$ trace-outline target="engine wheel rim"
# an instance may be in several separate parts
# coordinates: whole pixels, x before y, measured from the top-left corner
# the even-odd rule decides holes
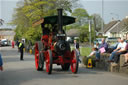
[[[76,55],[76,53],[77,52],[73,51],[73,59],[71,65],[71,70],[73,73],[77,73],[78,65],[78,59]]]
[[[46,63],[46,72],[49,72],[50,64],[50,57],[49,52],[47,52]]]
[[[50,50],[47,51],[46,62],[46,72],[49,74],[53,73],[52,72],[52,51]]]
[[[39,62],[39,55],[38,44],[36,42],[35,47],[35,65],[37,70],[38,70]]]

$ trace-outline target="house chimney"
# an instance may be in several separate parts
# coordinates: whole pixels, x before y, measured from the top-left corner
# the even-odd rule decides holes
[[[112,16],[112,20],[110,21],[115,21],[115,20]]]

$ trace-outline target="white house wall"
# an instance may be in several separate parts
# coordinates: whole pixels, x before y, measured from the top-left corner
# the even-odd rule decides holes
[[[111,37],[112,37],[112,34],[109,32],[108,32],[104,34],[104,36]]]
[[[110,32],[113,28],[117,26],[120,22],[118,22],[113,26],[105,33],[104,32],[104,36],[111,37],[122,37],[122,35],[117,33],[114,34]]]

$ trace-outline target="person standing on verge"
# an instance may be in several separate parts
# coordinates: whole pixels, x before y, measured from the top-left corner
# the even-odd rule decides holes
[[[23,51],[24,47],[23,41],[19,43],[20,56],[20,60],[23,60],[23,56],[24,50]]]
[[[0,70],[3,71],[3,63],[2,58],[0,53]]]
[[[76,51],[78,57],[80,57],[79,44],[79,42],[78,44],[76,40],[74,40],[74,47]],[[81,60],[79,59],[80,64],[81,62]]]

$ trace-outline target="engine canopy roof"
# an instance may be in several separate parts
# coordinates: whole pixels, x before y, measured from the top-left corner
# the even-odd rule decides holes
[[[58,16],[46,16],[48,17],[44,17],[44,22],[42,23],[47,24],[52,24],[53,25],[58,24]],[[64,25],[68,25],[74,23],[75,23],[76,18],[69,16],[63,16],[63,21],[62,19],[63,25],[64,27]]]

